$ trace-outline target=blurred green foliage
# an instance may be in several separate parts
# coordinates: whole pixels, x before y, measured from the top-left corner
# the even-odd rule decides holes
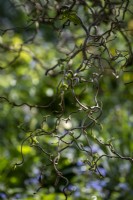
[[[115,34],[110,36],[110,41],[107,45],[111,55],[115,57],[121,52],[123,61],[109,58],[109,52],[105,51],[103,47],[92,44],[92,40],[88,41],[88,54],[94,56],[93,62],[93,66],[84,71],[78,72],[82,58],[82,51],[66,62],[65,63],[66,56],[76,48],[80,49],[84,41],[84,30],[81,24],[79,23],[81,19],[87,24],[93,23],[95,16],[91,16],[86,7],[81,4],[75,12],[65,15],[65,19],[58,17],[54,24],[60,29],[54,32],[54,27],[36,20],[41,16],[40,11],[52,18],[56,13],[53,7],[64,6],[57,1],[51,1],[46,12],[44,5],[43,12],[35,7],[34,1],[6,1],[0,2],[0,96],[0,199],[13,199],[27,200],[34,199],[61,200],[65,199],[62,191],[66,181],[55,173],[55,168],[51,165],[47,155],[51,154],[51,159],[58,156],[58,150],[65,148],[69,142],[80,134],[80,130],[73,130],[67,135],[67,131],[82,124],[83,118],[87,117],[88,113],[81,110],[72,93],[70,85],[74,86],[76,96],[79,98],[81,103],[86,106],[94,106],[96,89],[91,80],[91,75],[96,73],[102,70],[102,78],[99,79],[100,87],[97,101],[102,102],[102,115],[98,123],[101,123],[102,127],[97,124],[77,141],[75,140],[65,151],[61,151],[61,157],[57,167],[70,182],[65,192],[68,194],[68,200],[83,200],[88,199],[109,200],[132,200],[133,192],[133,186],[132,177],[133,167],[130,161],[118,158],[109,158],[105,156],[98,161],[98,168],[102,176],[90,169],[87,159],[88,143],[88,139],[94,154],[93,160],[97,159],[99,155],[111,153],[109,148],[98,141],[96,138],[106,143],[112,143],[115,150],[121,155],[127,157],[132,157],[133,145],[132,126],[133,128],[133,105],[132,107],[133,95],[132,84],[125,85],[123,84],[133,80],[133,73],[129,72],[122,72],[121,67],[126,61],[128,50],[127,42],[120,32],[116,30]],[[109,9],[105,9],[105,14],[110,18],[103,21],[99,21],[97,26],[99,33],[104,33],[110,25],[113,14],[109,13]],[[130,30],[128,37],[132,47],[133,36],[132,34],[133,28],[132,13],[128,12],[125,16],[124,26]],[[95,10],[96,15],[101,5],[104,6],[104,0],[98,2],[88,1],[87,6]],[[65,109],[62,119],[58,122],[56,115],[61,109]],[[99,64],[97,59],[98,55],[102,56],[101,69],[97,69]],[[58,136],[61,137],[64,133],[66,135],[60,142],[60,148],[58,148]],[[64,20],[70,20],[69,23],[62,28]],[[108,66],[107,59],[112,67],[116,69],[113,74],[112,69]],[[52,133],[53,138],[48,134],[41,134],[43,131]],[[54,70],[48,71],[54,65],[59,64]],[[24,139],[32,133],[33,135],[23,143]],[[47,151],[44,155],[39,145]],[[87,150],[84,154],[81,150],[82,146]],[[23,165],[15,165],[24,160]],[[42,4],[48,1],[35,1]],[[129,7],[133,7],[131,0]],[[69,120],[69,113],[73,113],[71,118],[71,115]],[[81,16],[80,20],[74,17]],[[114,35],[118,41],[113,40]],[[54,128],[58,125],[58,131]],[[64,0],[64,5],[68,3]],[[52,105],[44,107],[50,103]],[[80,111],[75,112],[76,108]]]

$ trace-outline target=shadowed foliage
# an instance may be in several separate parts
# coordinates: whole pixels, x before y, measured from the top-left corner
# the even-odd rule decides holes
[[[0,175],[0,199],[45,199],[49,200],[56,199],[62,200],[109,199],[113,200],[118,199],[132,199],[132,189],[133,185],[132,180],[132,167],[133,159],[132,155],[133,147],[132,141],[133,109],[132,105],[133,95],[132,89],[133,77],[133,53],[132,49],[133,33],[133,2],[130,0],[99,0],[95,1],[75,0],[64,1],[48,0],[6,0],[0,3],[0,106],[1,110],[0,115],[0,133],[1,137],[0,144],[1,158]]]

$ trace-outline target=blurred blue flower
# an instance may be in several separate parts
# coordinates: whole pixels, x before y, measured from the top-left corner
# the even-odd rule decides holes
[[[84,163],[80,160],[77,161],[77,166],[82,166]]]
[[[102,186],[101,186],[99,181],[97,179],[96,181],[92,181],[90,184],[90,185],[92,188],[98,190],[96,191],[101,191],[102,190]]]
[[[0,195],[0,199],[7,199],[7,197],[5,193],[1,192]]]
[[[102,192],[102,190],[106,185],[106,181],[102,180],[103,181],[97,180],[89,182],[86,186],[88,188],[92,188],[100,192],[101,190]]]
[[[81,195],[79,187],[76,187],[76,191],[74,193],[75,198],[76,197],[80,197]]]
[[[92,153],[95,154],[93,153],[98,153],[98,152],[100,149],[98,145],[96,144],[95,144],[91,146]]]
[[[21,199],[21,194],[16,194],[15,197],[15,199]]]
[[[77,187],[73,185],[71,185],[71,184],[67,187],[69,191],[76,191]]]
[[[26,186],[27,185],[32,184],[38,184],[38,179],[36,178],[30,178],[26,180],[25,181]]]
[[[118,186],[120,188],[123,190],[127,190],[128,188],[128,187],[127,183],[119,183]]]
[[[81,193],[80,195],[80,191],[76,191],[74,194],[75,197],[80,197]]]
[[[106,170],[102,167],[98,167],[98,171],[100,172],[102,176],[106,176]],[[98,174],[99,174],[99,173],[98,172]]]

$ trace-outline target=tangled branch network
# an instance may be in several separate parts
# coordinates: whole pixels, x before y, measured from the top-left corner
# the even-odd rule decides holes
[[[62,181],[64,185],[62,190],[67,200],[68,194],[69,179],[63,173],[59,166],[63,156],[67,153],[72,154],[75,148],[79,151],[83,158],[83,165],[87,166],[87,169],[102,176],[98,166],[100,161],[103,157],[123,159],[133,162],[132,157],[120,155],[115,149],[111,140],[105,142],[94,135],[93,131],[95,128],[102,133],[102,125],[99,118],[102,116],[103,108],[100,82],[107,76],[113,77],[118,80],[120,74],[131,70],[126,69],[132,64],[133,58],[132,46],[130,41],[131,31],[127,29],[126,15],[132,15],[132,2],[129,0],[116,1],[109,0],[99,1],[71,0],[67,1],[45,0],[47,1],[28,0],[18,1],[12,0],[10,3],[10,11],[14,10],[17,12],[21,12],[24,17],[22,25],[18,26],[14,25],[13,22],[0,29],[1,36],[4,42],[0,42],[0,53],[6,53],[11,59],[5,59],[1,66],[1,71],[6,73],[11,70],[17,62],[19,66],[19,61],[24,53],[30,57],[30,60],[35,63],[34,69],[40,78],[43,73],[43,78],[55,83],[51,86],[55,92],[51,100],[45,103],[45,98],[39,102],[25,101],[18,102],[5,95],[1,95],[0,99],[3,104],[7,103],[13,108],[19,107],[23,109],[27,107],[31,110],[35,108],[38,112],[43,112],[40,128],[35,128],[34,130],[26,129],[22,126],[20,126],[23,132],[28,134],[22,142],[21,147],[21,152],[22,160],[14,165],[16,167],[24,163],[23,147],[26,142],[32,147],[40,151],[42,157],[45,157],[46,163],[42,168],[40,180],[40,183],[45,169],[51,166],[55,175],[55,188]],[[48,57],[47,49],[44,47],[47,40],[50,40],[51,46],[51,52],[54,50],[52,61],[48,61],[38,54],[39,49]],[[18,46],[10,42],[4,41],[4,37],[13,37],[17,34],[22,34],[23,39]],[[95,143],[100,146],[109,149],[109,154],[104,153],[100,154],[94,152],[92,147]],[[43,145],[46,137],[51,141],[51,150],[47,150],[47,145]],[[121,37],[124,44],[124,48],[119,49],[120,39]],[[36,190],[38,191],[44,186],[42,182],[40,187]],[[26,68],[30,68],[30,63],[28,63]],[[52,125],[52,129],[47,127]]]

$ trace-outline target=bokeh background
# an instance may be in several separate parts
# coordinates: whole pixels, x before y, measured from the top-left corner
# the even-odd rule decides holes
[[[45,108],[31,107],[27,105],[46,105],[54,99],[56,95],[58,84],[62,78],[62,74],[58,73],[60,69],[55,70],[58,74],[57,76],[51,72],[51,76],[46,76],[46,70],[53,66],[68,53],[72,50],[75,44],[79,47],[82,43],[84,38],[84,32],[80,25],[75,25],[72,23],[60,33],[47,24],[37,22],[32,24],[32,19],[36,19],[39,13],[32,8],[32,1],[15,1],[1,0],[0,3],[0,199],[8,199],[12,200],[17,199],[31,200],[32,199],[63,200],[64,196],[62,192],[62,188],[65,183],[63,181],[54,187],[56,177],[53,168],[49,163],[47,159],[38,148],[31,147],[29,140],[24,143],[23,148],[24,164],[14,167],[15,163],[19,163],[22,159],[21,152],[21,145],[23,140],[27,137],[30,132],[38,132],[43,129],[50,131],[54,127],[55,119],[52,110],[57,107],[58,101],[53,103],[51,107]],[[129,161],[122,159],[110,159],[104,156],[99,162],[99,169],[103,177],[99,177],[98,173],[91,172],[84,161],[87,157],[74,145],[64,151],[58,167],[69,180],[68,194],[72,194],[68,197],[68,200],[84,200],[97,198],[99,200],[106,199],[115,200],[133,200],[133,164]],[[103,112],[99,122],[102,124],[102,129],[96,126],[92,129],[95,137],[100,138],[104,141],[111,140],[114,147],[119,154],[125,156],[133,157],[133,95],[132,84],[124,84],[133,80],[133,73],[121,71],[121,64],[112,60],[112,66],[116,66],[117,76],[112,74],[104,62],[102,64],[105,69],[102,77],[100,80],[100,87],[99,98],[102,103],[102,108]],[[125,57],[128,52],[128,45],[118,30],[114,33],[118,40],[113,40],[108,43],[108,47],[113,57],[117,54],[116,50],[123,50]],[[94,89],[91,84],[88,86],[83,85],[75,87],[81,101],[88,105],[93,105],[94,99]],[[46,135],[47,136],[37,137],[35,142],[40,144],[51,154],[56,154],[56,148],[57,138]],[[66,123],[63,119],[59,126],[59,135],[65,130],[69,130],[73,125],[76,126],[81,123],[83,116],[83,112],[75,114],[71,120]],[[133,18],[132,13],[126,12],[123,27],[130,31],[126,33],[132,47],[133,37]],[[72,95],[64,84],[65,96],[65,104],[66,116],[75,109]],[[101,155],[109,151],[104,145],[100,145],[95,139],[90,137],[91,146],[94,153]],[[86,23],[91,23],[93,19],[87,15],[83,5],[80,6],[77,12]],[[55,14],[53,7],[58,5],[58,1],[51,1],[50,2],[49,16],[54,16]],[[82,59],[80,54],[68,63],[69,65],[75,67]],[[109,23],[101,22],[98,28],[98,32],[103,32],[108,29]],[[90,45],[90,53],[97,54],[102,50],[102,48]],[[92,1],[87,1],[88,5],[93,9],[98,12],[99,4]],[[40,176],[44,187],[34,194],[40,186],[39,181]],[[62,26],[64,19],[57,21],[56,27]],[[79,93],[84,87],[88,87],[83,95]],[[86,70],[84,76],[89,78],[89,71]],[[131,62],[129,68],[131,72],[133,66]],[[133,8],[132,2],[130,1],[130,9]],[[107,13],[109,17],[113,17],[113,14]],[[22,106],[16,106],[12,103],[14,102]],[[80,142],[86,143],[82,137]],[[104,57],[108,59],[106,51]],[[63,65],[59,67],[64,71]],[[101,0],[101,5],[105,2]],[[69,141],[69,136],[65,141]],[[43,5],[47,2],[42,1]]]

